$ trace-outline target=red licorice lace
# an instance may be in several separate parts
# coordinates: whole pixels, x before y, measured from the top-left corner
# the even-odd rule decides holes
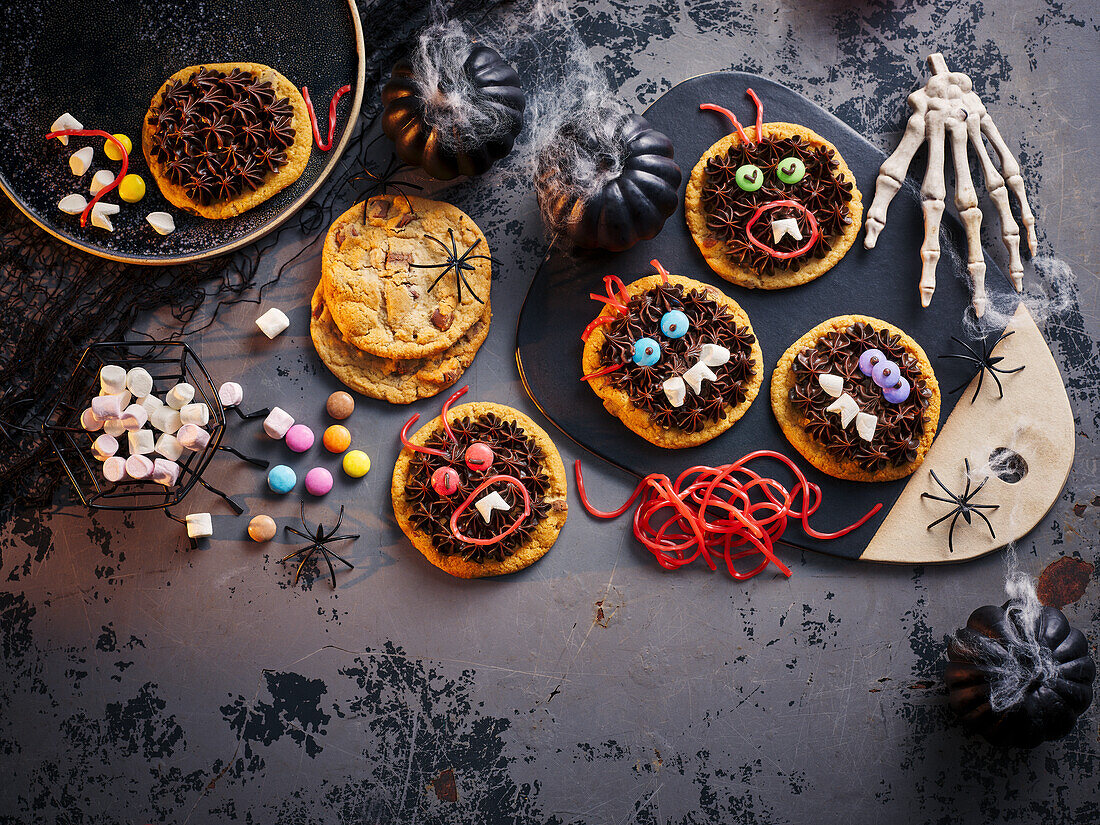
[[[350,84],[338,89],[332,97],[329,108],[328,138],[326,143],[322,143],[318,124],[314,108],[307,87],[302,86],[302,93],[310,119],[315,143],[320,151],[329,151],[332,147],[335,125],[335,119],[337,103],[344,94],[350,92],[351,88]]]
[[[783,454],[768,450],[757,450],[735,462],[717,467],[696,466],[685,469],[673,483],[667,475],[651,474],[642,479],[629,499],[618,509],[608,512],[595,509],[587,499],[579,460],[574,463],[578,491],[582,504],[593,517],[612,519],[623,514],[641,497],[634,514],[634,536],[652,552],[661,566],[672,571],[701,557],[712,571],[717,569],[714,556],[722,558],[733,579],[748,580],[773,564],[788,578],[792,571],[775,556],[774,547],[786,530],[788,519],[799,520],[806,535],[823,540],[839,538],[863,525],[883,507],[880,502],[856,523],[833,533],[822,533],[811,527],[808,520],[822,502],[821,488],[807,480],[797,465]],[[773,478],[761,475],[745,465],[762,458],[777,460],[789,469],[798,481],[790,491]],[[760,555],[760,563],[747,571],[737,568],[735,561]],[[801,496],[801,510],[793,507]]]

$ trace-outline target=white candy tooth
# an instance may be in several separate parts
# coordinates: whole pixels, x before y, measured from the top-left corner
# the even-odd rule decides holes
[[[482,497],[475,503],[475,507],[481,515],[486,524],[490,522],[493,510],[500,510],[507,511],[511,508],[498,492],[494,491]]]
[[[818,377],[819,384],[826,393],[833,398],[837,398],[842,394],[844,381],[842,377],[834,374],[823,374]]]
[[[119,206],[114,204],[105,203],[101,201],[95,204],[92,208],[91,215],[91,221],[94,226],[113,232],[114,228],[109,216],[119,213]]]
[[[84,147],[71,155],[69,159],[69,164],[73,175],[78,176],[84,175],[90,167],[94,156],[94,151],[92,147]]]
[[[146,221],[161,235],[165,235],[169,234],[175,230],[174,218],[171,214],[164,212],[155,212],[147,214]]]
[[[69,130],[83,130],[82,124],[78,121],[69,113],[65,112],[54,121],[50,128],[50,132]],[[67,146],[69,142],[69,135],[64,135],[56,138],[62,145]]]
[[[702,363],[709,367],[714,367],[723,365],[730,360],[730,353],[729,349],[720,345],[712,343],[706,343],[702,345],[700,352],[700,359]]]
[[[675,376],[664,381],[662,387],[666,397],[671,405],[678,408],[683,405],[686,397],[686,387],[684,379],[679,376]]]
[[[856,416],[855,420],[857,432],[861,439],[868,442],[872,441],[878,422],[877,416],[863,412],[859,412]]]
[[[787,218],[772,221],[771,225],[773,236],[773,243],[778,244],[788,233],[795,241],[801,241],[803,237],[798,225],[797,219],[793,218]]]
[[[93,176],[90,185],[90,191],[93,196],[98,194],[104,187],[112,183],[116,176],[109,170],[103,169],[96,172]]]
[[[839,413],[841,418],[841,426],[846,428],[860,411],[856,402],[849,394],[844,393],[832,404],[827,409],[827,411]]]
[[[58,204],[58,208],[62,211],[69,214],[81,214],[87,206],[87,200],[80,194],[71,194],[62,198]]]
[[[688,384],[694,393],[700,394],[702,389],[702,385],[705,380],[716,381],[716,374],[707,367],[707,365],[700,361],[683,373],[683,380]]]

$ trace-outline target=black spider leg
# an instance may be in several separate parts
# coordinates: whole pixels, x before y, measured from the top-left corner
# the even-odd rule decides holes
[[[480,244],[482,239],[478,238],[463,254],[459,254],[456,240],[453,233],[453,229],[448,229],[451,244],[450,249],[443,241],[430,235],[424,236],[442,247],[447,254],[447,259],[443,262],[435,264],[421,264],[411,263],[410,266],[417,268],[444,268],[428,288],[429,293],[453,268],[456,276],[456,285],[458,296],[458,303],[462,303],[462,287],[464,284],[472,297],[479,303],[485,303],[476,293],[465,278],[465,271],[473,271],[475,267],[468,261],[482,259],[494,261],[489,255],[472,255],[475,248]]]
[[[270,465],[270,461],[262,459],[249,457],[231,446],[222,444],[217,449],[229,452],[235,455],[239,458],[253,465],[266,470]]]
[[[289,525],[284,528],[289,532],[310,542],[310,544],[285,556],[279,563],[283,563],[297,556],[302,555],[301,561],[296,570],[293,584],[297,584],[304,566],[315,554],[320,553],[329,569],[333,588],[337,587],[335,572],[330,556],[335,558],[353,570],[355,566],[330,549],[327,544],[331,542],[359,539],[359,535],[335,535],[341,525],[344,509],[342,505],[337,521],[332,530],[325,532],[323,525],[318,523],[315,533],[311,532],[304,518],[304,502],[302,502],[300,519],[305,533]]]
[[[246,421],[267,416],[270,412],[269,408],[263,408],[250,413],[245,413],[240,410],[239,406],[236,405],[229,408],[239,416],[242,420]]]
[[[961,515],[968,525],[972,524],[972,513],[977,515],[986,523],[992,539],[996,538],[992,524],[982,511],[983,509],[996,510],[1000,506],[996,504],[976,504],[971,501],[981,490],[989,480],[988,476],[971,491],[971,482],[969,459],[964,459],[966,483],[963,493],[959,495],[952,492],[939,478],[933,470],[929,471],[932,478],[941,489],[947,494],[948,498],[925,492],[920,497],[955,505],[954,509],[929,524],[926,529],[930,529],[950,518],[951,522],[949,529],[949,552],[953,553],[953,532]]]
[[[984,377],[987,372],[991,375],[998,388],[999,398],[1003,398],[1003,387],[997,374],[1014,374],[1024,369],[1026,364],[1010,370],[996,366],[1003,360],[1003,356],[992,357],[992,353],[1000,342],[1013,335],[1015,331],[1004,332],[991,346],[982,339],[982,349],[980,353],[964,341],[952,335],[952,340],[964,347],[970,354],[963,354],[955,353],[940,355],[939,358],[948,358],[968,361],[976,365],[977,369],[975,373],[978,377],[978,381],[971,403],[975,401],[979,394],[984,381]],[[949,395],[964,389],[975,376],[972,375],[957,387],[949,391]]]
[[[374,181],[361,193],[365,196],[363,223],[367,224],[366,201],[374,194],[386,195],[390,188],[403,198],[410,211],[415,212],[408,196],[403,189],[409,189],[415,191],[422,191],[424,187],[418,184],[402,180],[395,180],[396,176],[414,167],[409,164],[399,161],[396,156],[392,155],[386,167],[380,174],[367,167],[365,161],[361,165],[361,170],[348,179],[348,184],[366,180]],[[372,145],[374,140],[368,146]]]

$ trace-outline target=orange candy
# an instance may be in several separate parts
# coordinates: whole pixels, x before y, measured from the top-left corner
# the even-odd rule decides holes
[[[345,427],[341,425],[332,425],[327,428],[323,435],[323,443],[325,448],[332,453],[341,453],[348,449],[351,443],[351,435],[349,430]]]

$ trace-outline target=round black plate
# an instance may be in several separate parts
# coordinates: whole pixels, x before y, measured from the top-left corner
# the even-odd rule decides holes
[[[8,4],[0,14],[0,27],[6,32],[0,56],[3,110],[0,120],[0,188],[36,223],[65,242],[101,257],[145,264],[178,263],[222,254],[248,243],[271,231],[304,205],[333,168],[354,128],[364,88],[364,43],[355,0],[140,0],[30,0]],[[353,91],[340,102],[333,149],[325,154],[314,146],[309,163],[297,182],[238,218],[211,220],[187,214],[169,204],[160,194],[140,151],[141,122],[154,93],[171,74],[192,64],[249,61],[273,66],[298,86],[308,86],[323,130],[327,128],[328,102],[338,87],[350,83]],[[79,216],[62,213],[56,206],[61,197],[76,191],[88,198],[91,172],[78,179],[69,172],[68,157],[75,149],[89,144],[97,150],[93,168],[119,168],[105,159],[99,138],[71,138],[68,148],[43,138],[56,118],[67,110],[86,128],[126,134],[134,143],[129,169],[145,178],[148,194],[137,204],[122,203],[111,233],[79,222]],[[175,216],[177,231],[162,238],[145,221],[146,214],[164,210]]]

